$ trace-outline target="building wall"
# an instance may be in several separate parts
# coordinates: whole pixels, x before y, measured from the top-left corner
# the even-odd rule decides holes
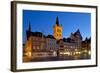
[[[24,51],[25,49],[24,54],[26,56],[31,57],[32,55],[32,37],[31,37],[27,40],[26,41],[25,46]]]
[[[53,51],[59,50],[58,49],[58,45],[56,44],[56,40],[55,39],[47,38],[46,39],[46,50]]]
[[[42,37],[32,36],[32,50],[35,51],[40,51],[45,50],[45,38]]]
[[[77,49],[78,47],[80,49],[82,45],[80,44],[82,43],[81,34],[78,34],[75,36],[74,37],[72,33],[70,37],[73,41],[74,39],[74,41],[77,45]]]
[[[86,40],[83,44],[82,42],[82,50],[87,49],[85,50],[90,50],[91,48],[91,42],[86,42]]]
[[[58,43],[59,47],[59,49],[65,50],[66,49],[73,50],[78,48],[78,47],[77,43],[73,43],[65,42],[62,41]]]
[[[57,23],[53,28],[53,32],[54,38],[58,39],[56,40],[62,39],[62,27],[57,25]]]

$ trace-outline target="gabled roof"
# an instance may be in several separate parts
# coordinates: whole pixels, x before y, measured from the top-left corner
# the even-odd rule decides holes
[[[55,39],[53,35],[50,35],[46,36],[46,38],[48,38]]]
[[[29,36],[33,36],[40,37],[44,36],[42,32],[34,32],[26,31],[26,35],[28,36],[27,39]]]
[[[81,40],[82,38],[79,28],[74,34],[73,32],[73,36],[77,37],[77,35],[79,35]]]

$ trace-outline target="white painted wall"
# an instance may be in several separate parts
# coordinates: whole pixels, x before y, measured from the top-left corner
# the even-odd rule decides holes
[[[11,27],[10,29],[10,7],[11,9],[10,5],[10,1],[12,0],[0,0],[0,73],[12,73],[10,70],[10,52],[11,54],[10,50],[11,52],[10,47],[10,33],[11,35],[10,31]],[[99,73],[100,71],[100,57],[98,58],[99,62],[99,66],[98,67],[86,68],[69,69],[53,70],[40,71],[36,71],[33,73],[56,73],[54,72],[59,73],[88,73],[86,72],[91,73]],[[26,0],[29,1],[36,1],[45,2],[49,2],[56,3],[54,2],[60,3],[75,4],[91,5],[98,5],[100,8],[100,1],[98,0]],[[100,43],[100,33],[98,33],[98,38],[99,36],[98,40],[98,43]],[[99,26],[100,21],[99,20],[98,27],[99,28],[98,31],[100,31],[100,24]],[[28,72],[24,72],[27,73],[32,73],[34,72],[32,71]],[[99,45],[98,48],[98,52],[100,52],[100,51],[99,47],[100,47]],[[98,53],[98,56],[100,56],[100,53]],[[100,19],[98,16],[98,20]],[[97,13],[100,13],[100,9],[99,12]],[[97,15],[100,16],[100,14]],[[22,71],[21,73],[23,73]]]

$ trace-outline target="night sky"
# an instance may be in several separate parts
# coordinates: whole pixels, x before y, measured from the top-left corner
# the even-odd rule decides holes
[[[62,24],[62,30],[63,28],[62,35],[62,36],[67,38],[68,37],[69,37],[71,32],[74,32],[78,30],[76,29],[79,29],[84,40],[87,36],[89,38],[91,35],[91,15],[90,13],[70,12],[59,12],[45,11],[41,11],[27,10],[23,10],[23,43],[25,42],[26,38],[26,30],[28,30],[29,24],[30,22],[31,26],[31,31],[35,32],[36,31],[44,33],[44,35],[48,35],[49,34],[53,35],[53,24],[54,26],[56,22],[56,18],[58,15],[59,23]]]

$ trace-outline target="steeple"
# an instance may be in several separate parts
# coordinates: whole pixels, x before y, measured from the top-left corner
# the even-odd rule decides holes
[[[27,39],[28,40],[31,35],[31,26],[29,21],[29,23],[28,30],[26,31]]]
[[[56,21],[56,25],[60,26],[59,25],[59,22],[58,17],[57,15]]]
[[[56,40],[58,40],[62,39],[62,25],[59,24],[58,15],[56,18],[56,24],[57,25],[53,26],[53,35]]]
[[[29,26],[28,31],[31,31],[31,26],[29,21]]]
[[[86,36],[85,41],[88,41],[88,38]]]

